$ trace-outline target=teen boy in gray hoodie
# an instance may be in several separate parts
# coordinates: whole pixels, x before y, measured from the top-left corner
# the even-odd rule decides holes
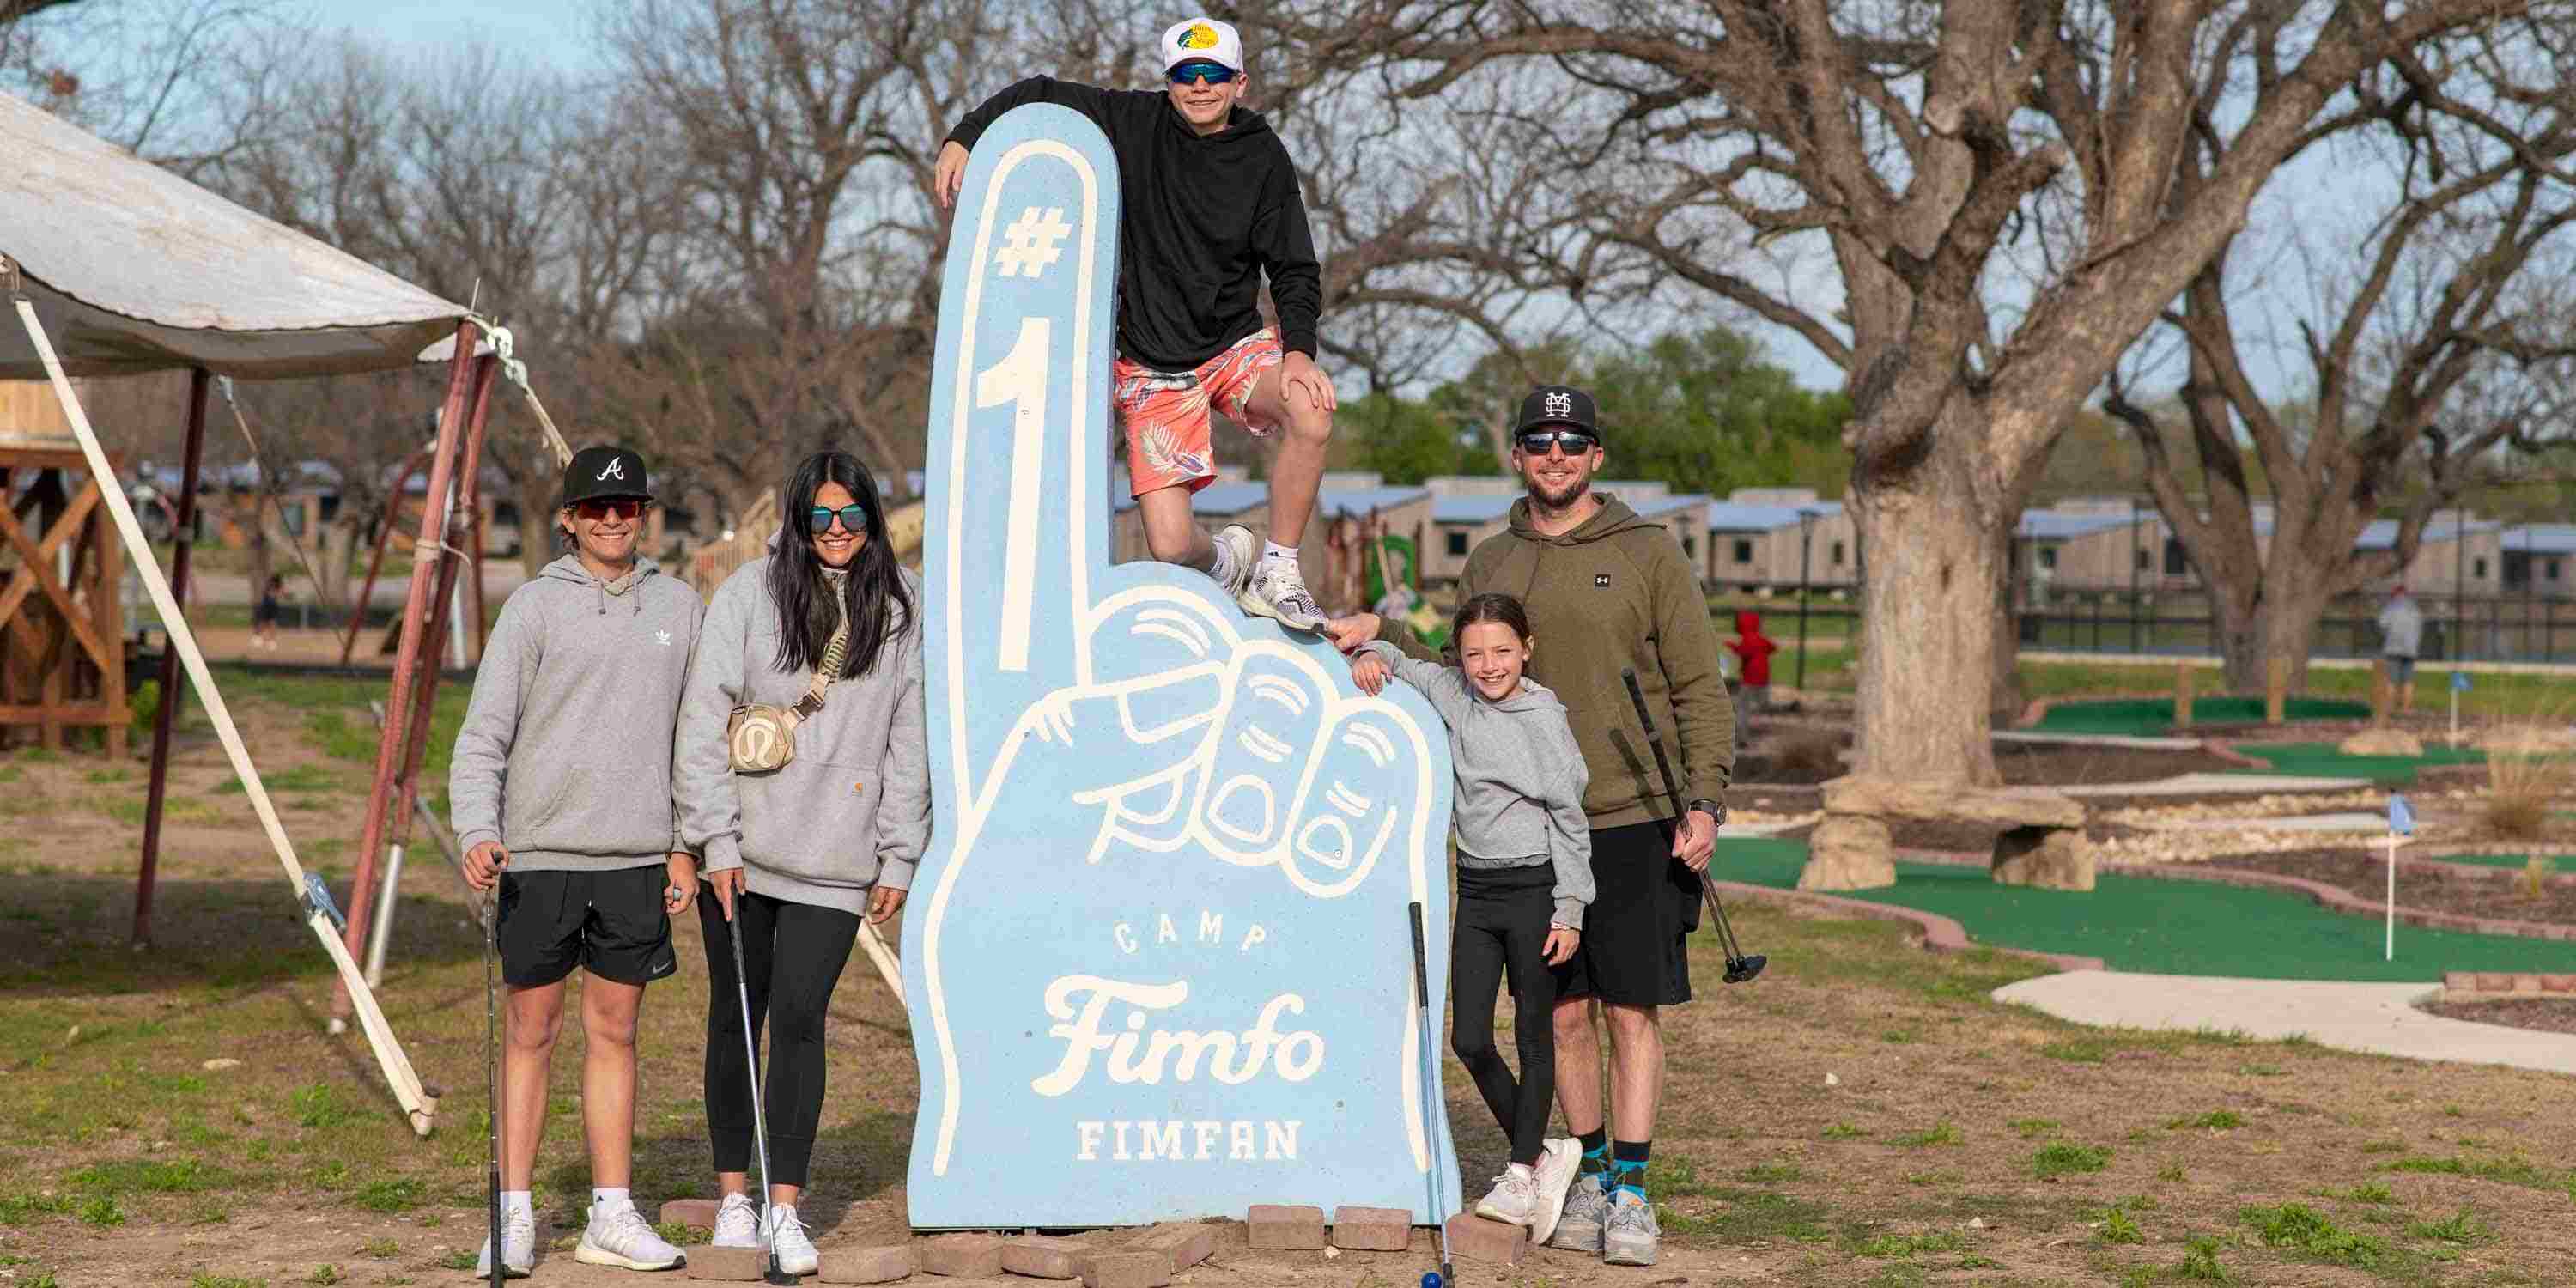
[[[502,1100],[502,1262],[507,1275],[527,1275],[535,1257],[530,1177],[545,1121],[550,1054],[562,1020],[565,978],[585,967],[583,1109],[595,1190],[576,1261],[635,1269],[669,1269],[682,1263],[681,1251],[652,1232],[628,1193],[637,1061],[634,1039],[645,984],[676,969],[668,916],[689,906],[695,883],[681,846],[671,790],[672,737],[703,610],[696,594],[635,553],[649,498],[642,459],[630,450],[602,446],[580,451],[565,469],[559,525],[576,546],[508,598],[486,648],[451,762],[451,812],[476,890],[499,886],[499,942],[508,1001]],[[487,1241],[480,1276],[495,1253]]]
[[[1552,1013],[1557,994],[1556,970],[1575,954],[1594,889],[1589,828],[1582,806],[1589,775],[1557,695],[1524,677],[1532,636],[1522,604],[1509,595],[1489,593],[1467,599],[1452,622],[1460,665],[1452,667],[1410,658],[1388,643],[1370,643],[1353,657],[1354,681],[1370,694],[1381,692],[1389,669],[1422,693],[1447,725],[1456,785],[1452,809],[1458,868],[1452,959],[1453,1047],[1510,1140],[1512,1161],[1474,1211],[1487,1219],[1530,1227],[1537,1242],[1553,1234],[1581,1157],[1576,1141],[1544,1137],[1554,1090]],[[1491,1037],[1497,984],[1507,980],[1514,998],[1520,1075],[1516,1083]]]

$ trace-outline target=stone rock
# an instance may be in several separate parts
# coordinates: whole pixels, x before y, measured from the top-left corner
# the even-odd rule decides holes
[[[1211,1257],[1216,1249],[1217,1227],[1203,1222],[1191,1223],[1172,1222],[1153,1226],[1128,1242],[1127,1248],[1137,1251],[1160,1252],[1168,1258],[1176,1271],[1187,1269]]]
[[[1448,1247],[1455,1257],[1504,1265],[1517,1265],[1527,1253],[1529,1245],[1527,1227],[1508,1225],[1463,1212],[1447,1221]]]
[[[1277,1205],[1261,1204],[1251,1206],[1247,1215],[1250,1246],[1257,1249],[1293,1250],[1320,1250],[1326,1247],[1325,1215],[1320,1207],[1308,1205]]]
[[[2387,755],[2418,756],[2423,755],[2423,746],[2418,738],[2402,730],[2391,728],[2364,729],[2344,739],[2338,745],[2338,752],[2347,755],[2383,756]]]
[[[2085,820],[2083,804],[2072,797],[2041,787],[1974,787],[1962,783],[1901,780],[1871,775],[1848,775],[1822,783],[1822,803],[1827,815],[1868,815],[1883,818],[1921,818],[2012,826],[2082,827]]]
[[[920,1269],[934,1275],[962,1278],[992,1277],[1001,1273],[1003,1240],[989,1235],[961,1233],[935,1237],[922,1242],[918,1251]]]
[[[2074,891],[2095,890],[2095,862],[2092,847],[2079,829],[2018,827],[1999,835],[1993,847],[1992,876],[1997,883]]]
[[[1341,1205],[1335,1209],[1332,1220],[1332,1243],[1336,1248],[1356,1250],[1402,1251],[1409,1245],[1411,1232],[1410,1211],[1405,1209]]]
[[[855,1248],[834,1248],[821,1250],[818,1255],[818,1274],[823,1282],[831,1284],[873,1284],[893,1282],[909,1278],[916,1268],[914,1253],[907,1243]]]
[[[1079,1240],[1051,1236],[1027,1235],[1005,1240],[1001,1252],[1001,1266],[1006,1272],[1030,1277],[1052,1279],[1074,1279],[1080,1277],[1083,1261],[1091,1249]]]
[[[236,1059],[219,1057],[204,1061],[201,1067],[206,1071],[213,1072],[219,1072],[241,1067],[242,1061]]]
[[[1161,1288],[1171,1282],[1172,1266],[1168,1258],[1159,1253],[1130,1251],[1094,1253],[1085,1258],[1082,1275],[1084,1288]]]
[[[732,1281],[759,1281],[765,1272],[765,1252],[756,1248],[716,1248],[705,1244],[686,1249],[685,1273],[690,1279]]]
[[[1829,815],[1810,832],[1809,845],[1810,856],[1799,877],[1799,890],[1853,890],[1885,887],[1895,884],[1890,827],[1871,816]]]
[[[713,1230],[720,1200],[699,1198],[669,1199],[659,1208],[658,1221],[665,1223],[672,1223]]]

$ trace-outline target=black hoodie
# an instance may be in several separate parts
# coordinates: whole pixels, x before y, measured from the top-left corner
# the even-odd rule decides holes
[[[1194,369],[1262,327],[1257,294],[1266,269],[1285,350],[1314,356],[1320,304],[1320,272],[1296,175],[1282,143],[1260,114],[1237,107],[1220,133],[1200,137],[1158,91],[1118,91],[1037,76],[1009,86],[966,115],[946,139],[970,150],[993,121],[1012,108],[1045,101],[1078,110],[1104,129],[1119,164],[1123,213],[1119,247],[1117,346],[1119,354],[1158,372]]]

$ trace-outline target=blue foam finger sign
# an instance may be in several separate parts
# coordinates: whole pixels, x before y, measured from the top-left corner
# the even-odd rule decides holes
[[[2395,835],[2412,835],[2414,830],[2414,819],[2410,808],[2403,795],[2391,794],[2388,805],[2389,830]]]
[[[1202,573],[1156,564],[1109,565],[1109,390],[1119,184],[1108,141],[1079,113],[1037,104],[1001,116],[972,150],[945,270],[927,461],[925,679],[935,816],[933,840],[916,875],[901,955],[922,1088],[907,1190],[915,1227],[1106,1226],[1237,1213],[1256,1201],[1401,1207],[1434,1224],[1459,1210],[1436,1057],[1419,1043],[1407,903],[1424,902],[1436,962],[1447,949],[1446,833],[1451,772],[1436,715],[1403,685],[1363,698],[1329,645],[1244,616]],[[1433,968],[1432,1015],[1442,1014],[1445,971]],[[1426,1180],[1437,1168],[1442,1210],[1431,1211]]]
[[[2468,673],[2460,670],[2454,670],[2451,674],[2451,680],[2450,687],[2455,691],[2465,692],[2471,689],[2471,681]]]

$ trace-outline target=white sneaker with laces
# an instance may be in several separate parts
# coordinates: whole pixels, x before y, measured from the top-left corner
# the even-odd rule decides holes
[[[1579,1171],[1581,1154],[1581,1143],[1573,1138],[1560,1138],[1545,1141],[1540,1159],[1535,1169],[1535,1192],[1539,1207],[1531,1227],[1532,1244],[1544,1245],[1554,1233],[1564,1212],[1570,1189]]]
[[[1515,1164],[1507,1167],[1505,1172],[1494,1178],[1493,1187],[1477,1204],[1474,1210],[1477,1216],[1510,1225],[1527,1226],[1533,1222],[1541,1207],[1534,1170]]]
[[[1227,596],[1239,598],[1250,584],[1260,553],[1260,543],[1248,527],[1238,524],[1225,526],[1213,538],[1219,552],[1211,573]]]
[[[535,1226],[532,1208],[504,1207],[502,1214],[503,1271],[505,1278],[529,1277],[535,1257]],[[481,1279],[488,1279],[491,1267],[492,1248],[488,1233],[477,1261],[475,1275]]]
[[[759,1211],[746,1193],[725,1194],[717,1212],[711,1246],[729,1248],[755,1248],[759,1246]]]
[[[1247,587],[1237,596],[1237,603],[1249,614],[1271,618],[1292,629],[1310,632],[1322,631],[1328,619],[1302,579],[1302,573],[1294,561],[1261,557]]]
[[[773,1204],[770,1208],[766,1232],[773,1244],[781,1269],[792,1275],[814,1274],[819,1266],[819,1256],[793,1206]]]
[[[668,1270],[682,1265],[685,1259],[680,1249],[659,1236],[629,1200],[592,1205],[586,1227],[574,1252],[575,1260],[586,1264],[612,1266],[632,1270]]]

